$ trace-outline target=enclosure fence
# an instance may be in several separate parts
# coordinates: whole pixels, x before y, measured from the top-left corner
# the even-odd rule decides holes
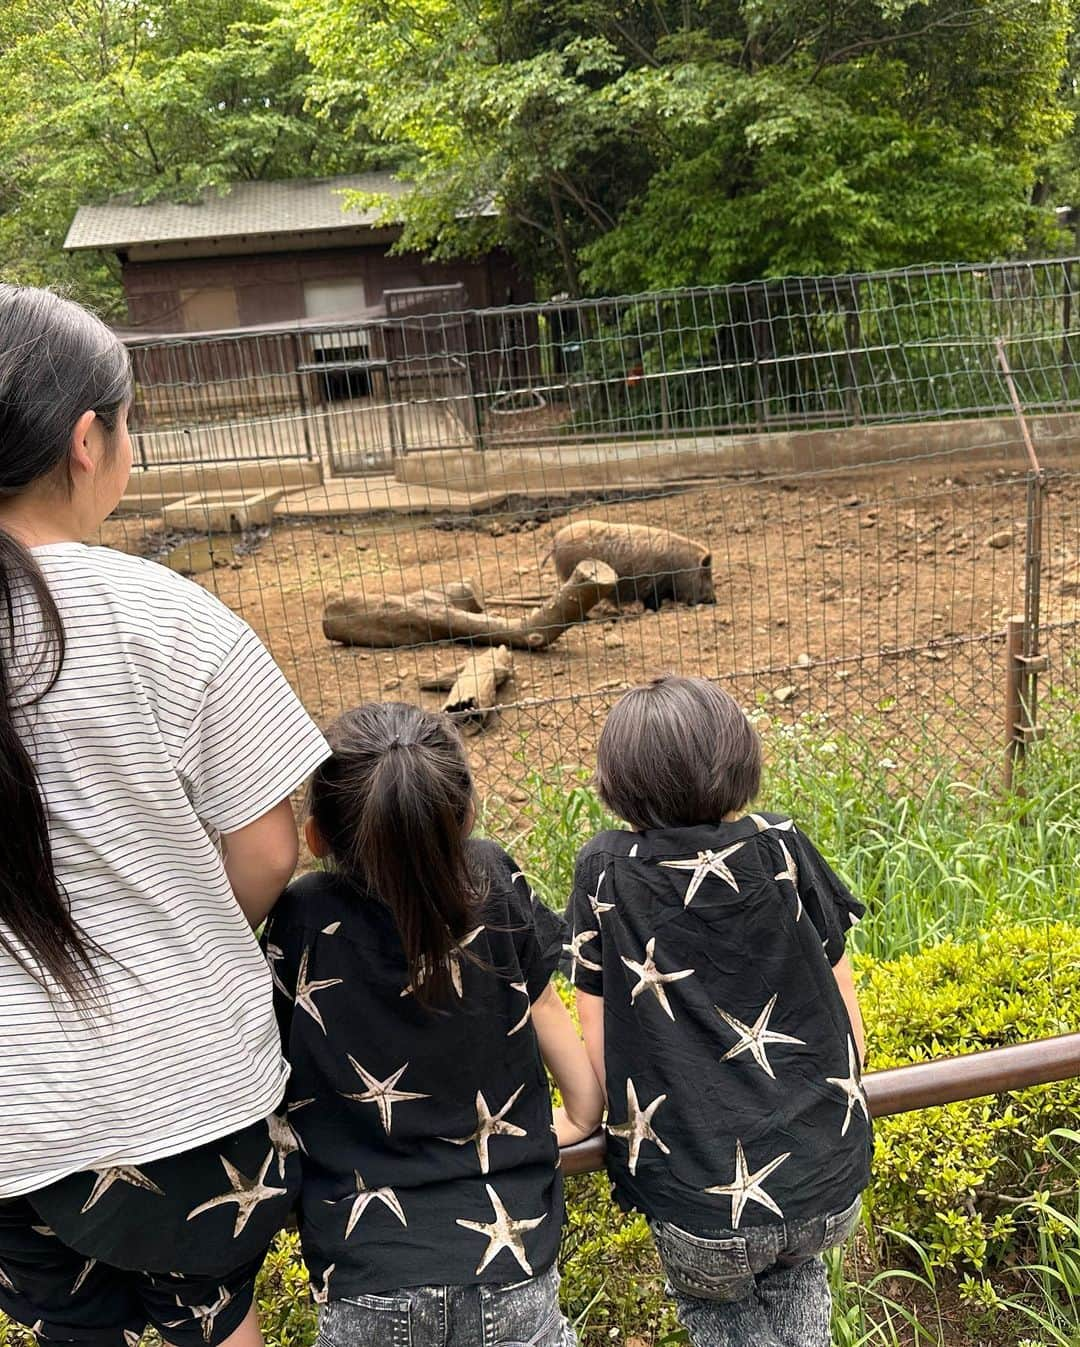
[[[943,267],[468,311],[457,288],[390,293],[379,321],[134,341],[139,471],[104,540],[193,573],[257,628],[315,716],[324,720],[365,697],[456,704],[450,686],[471,655],[504,645],[465,689],[487,703],[463,713],[482,794],[500,807],[526,815],[549,785],[561,788],[590,768],[600,723],[621,690],[665,669],[719,678],[758,719],[774,757],[809,756],[883,789],[924,784],[936,774],[999,785],[1004,769],[1075,707],[1080,587],[1078,462],[1080,325],[1073,298],[1080,259]],[[600,563],[614,558],[624,587],[565,588],[566,524],[584,527]],[[690,604],[678,593],[684,565],[641,527],[674,531],[708,557],[715,603]]]
[[[140,393],[138,441],[145,464],[225,459],[324,456],[341,472],[381,468],[398,453],[697,435],[987,416],[1012,410],[997,367],[996,343],[1004,342],[1024,406],[1031,412],[1072,404],[1080,387],[1073,358],[1076,258],[1035,262],[921,268],[838,277],[804,277],[616,298],[464,311],[461,285],[386,292],[384,319],[316,326],[309,323],[185,337],[130,339]]]

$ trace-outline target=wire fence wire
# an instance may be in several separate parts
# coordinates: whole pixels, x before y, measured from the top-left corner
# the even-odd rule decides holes
[[[137,469],[120,514],[106,524],[102,540],[192,574],[256,627],[314,715],[324,721],[364,698],[407,700],[438,708],[448,695],[421,686],[454,673],[479,646],[475,638],[447,640],[447,588],[468,581],[494,628],[520,623],[560,585],[550,555],[557,530],[580,520],[672,530],[709,552],[716,603],[690,606],[670,600],[671,566],[640,536],[629,539],[620,572],[641,576],[644,602],[600,602],[542,649],[515,649],[512,674],[471,748],[481,792],[518,806],[566,768],[590,768],[602,717],[622,690],[666,669],[717,678],[757,715],[767,734],[822,743],[862,776],[917,787],[940,770],[974,781],[1002,770],[1005,620],[1020,613],[1051,663],[1041,686],[1075,693],[1080,593],[1078,325],[1073,300],[1077,258],[785,281],[511,309],[452,311],[455,291],[395,292],[381,321],[135,341]],[[1037,559],[1029,537],[1031,464],[997,353],[1000,342],[1048,484]],[[365,620],[362,643],[345,646],[323,634],[325,604],[344,594]],[[1030,603],[1034,562],[1041,604]]]

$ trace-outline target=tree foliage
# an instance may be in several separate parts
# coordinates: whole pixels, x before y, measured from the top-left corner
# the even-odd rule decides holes
[[[984,258],[1018,251],[1046,224],[1030,201],[1041,156],[1068,131],[1072,115],[1060,91],[1072,18],[1064,0],[720,0],[609,3],[605,0],[382,0],[291,0],[299,41],[316,70],[316,95],[328,109],[347,99],[357,123],[395,150],[417,189],[402,207],[409,244],[441,251],[468,249],[497,236],[532,258],[554,286],[607,291],[726,281],[787,272],[841,271],[931,260]],[[464,218],[475,201],[495,200],[503,214],[480,225]]]
[[[246,179],[294,177],[348,171],[363,162],[371,147],[331,117],[317,117],[306,107],[312,73],[271,0],[64,0],[46,7],[38,0],[6,0],[0,11],[0,87],[6,92],[0,110],[0,267],[5,278],[30,283],[61,283],[112,312],[121,307],[115,272],[103,257],[61,254],[61,245],[77,206],[124,192],[142,201],[163,195],[190,200],[203,188]]]
[[[165,194],[183,199],[235,180],[328,174],[388,163],[415,186],[386,207],[406,226],[401,244],[443,258],[508,245],[548,290],[606,292],[736,280],[790,272],[832,272],[937,260],[989,259],[1047,243],[1051,205],[1080,187],[1080,136],[1075,131],[1077,48],[1072,0],[59,0],[5,0],[0,13],[0,270],[16,280],[70,282],[81,295],[117,307],[118,290],[107,260],[62,256],[60,245],[77,205],[125,192],[142,201]]]

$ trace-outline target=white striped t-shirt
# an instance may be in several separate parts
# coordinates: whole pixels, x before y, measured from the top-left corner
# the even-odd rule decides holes
[[[52,997],[0,949],[0,1198],[25,1194],[78,1170],[151,1161],[210,1141],[265,1117],[283,1096],[285,1077],[268,971],[230,888],[214,837],[250,824],[294,790],[330,752],[325,741],[250,628],[208,592],[154,563],[102,548],[65,543],[33,549],[63,617],[68,648],[59,682],[38,705],[18,714],[20,731],[36,765],[47,807],[56,869],[80,928],[111,957],[98,960],[106,1004],[104,1010],[80,1013],[58,994]],[[10,659],[16,682],[40,664],[40,620],[27,602]]]

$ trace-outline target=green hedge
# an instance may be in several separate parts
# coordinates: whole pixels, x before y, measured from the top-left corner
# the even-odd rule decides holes
[[[992,1278],[997,1265],[1026,1244],[1028,1212],[1017,1202],[1076,1182],[1045,1143],[1054,1128],[1074,1126],[1080,1113],[1080,1081],[1075,1080],[887,1119],[878,1122],[872,1208],[875,1227],[894,1228],[916,1239],[936,1266]],[[1080,1006],[1080,929],[1064,923],[999,927],[963,944],[949,939],[912,955],[860,968],[860,998],[867,1018],[871,1068],[881,1069],[1066,1033],[1076,1028]]]

